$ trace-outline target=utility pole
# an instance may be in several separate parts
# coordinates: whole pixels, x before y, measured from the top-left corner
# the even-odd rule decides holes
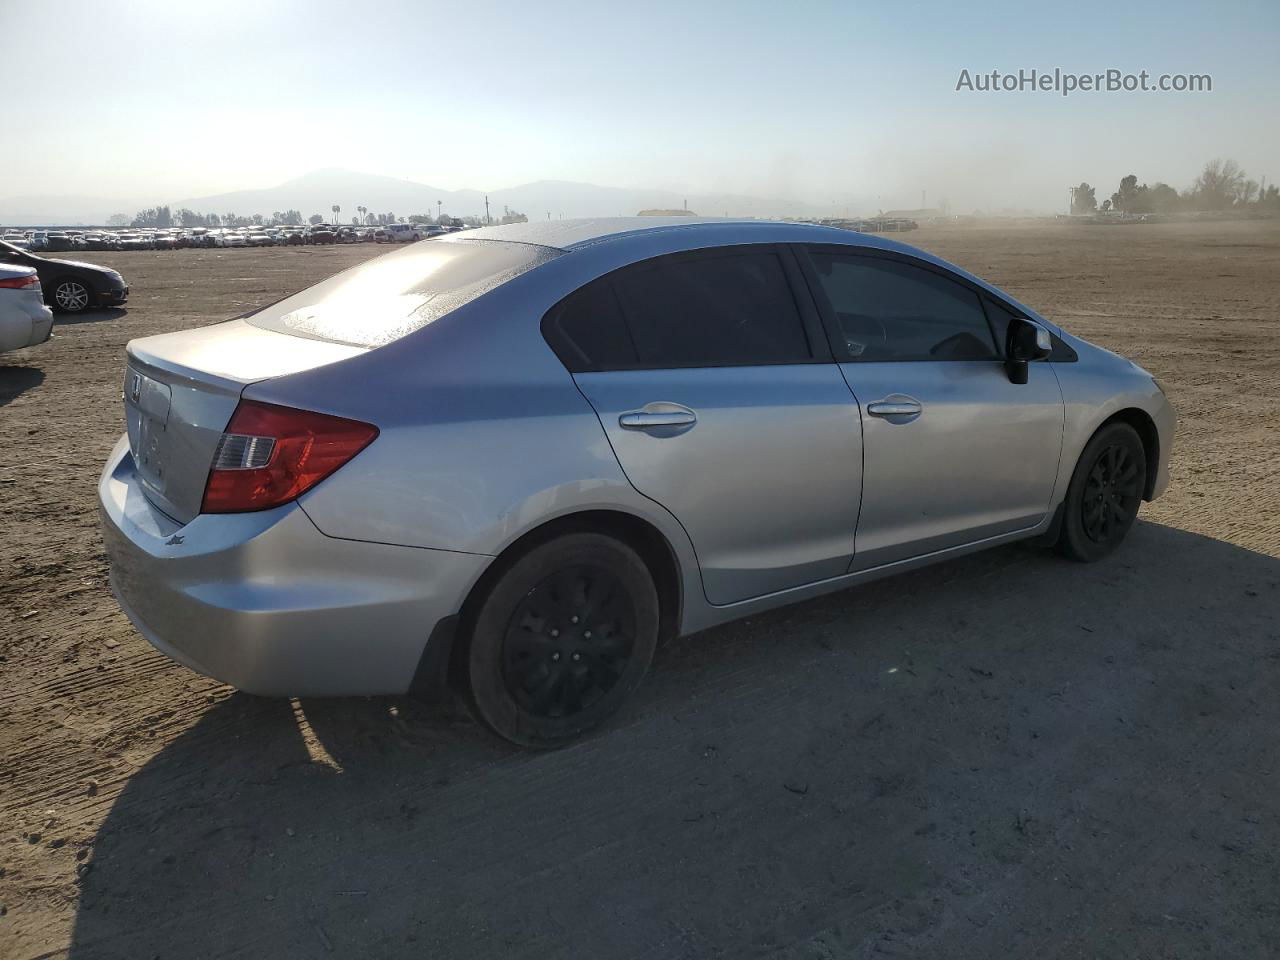
[[[489,199],[486,194],[484,199],[485,203],[485,217],[486,225],[490,224],[491,220],[489,210]]]
[[[440,219],[442,212],[442,201],[437,200],[437,206],[438,210],[437,219],[437,224],[439,224]]]
[[[1068,216],[1074,214],[1076,187],[1074,185],[1069,188],[1069,193]]]

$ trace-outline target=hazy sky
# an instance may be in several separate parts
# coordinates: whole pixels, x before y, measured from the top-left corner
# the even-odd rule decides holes
[[[446,189],[496,189],[538,179],[582,180],[606,185],[781,195],[862,211],[950,199],[952,209],[1063,206],[1068,185],[1086,178],[1106,196],[1126,172],[1184,188],[1207,158],[1234,157],[1252,176],[1280,182],[1280,2],[1041,3],[867,2],[665,2],[428,2],[424,0],[0,0],[0,62],[9,81],[0,162],[0,196],[186,197],[270,185],[317,168],[338,166],[418,180]],[[1082,74],[1106,70],[1212,74],[1212,93],[969,93],[954,90],[960,73],[1057,68]]]

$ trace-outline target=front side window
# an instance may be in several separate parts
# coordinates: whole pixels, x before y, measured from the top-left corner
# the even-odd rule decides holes
[[[816,251],[811,254],[821,290],[836,321],[851,360],[859,362],[977,360],[997,359],[999,355],[978,294],[965,286],[925,267],[883,258]]]
[[[570,370],[753,365],[808,362],[814,357],[783,266],[776,252],[756,250],[664,257],[620,270],[581,289],[552,312],[544,329],[553,347]]]

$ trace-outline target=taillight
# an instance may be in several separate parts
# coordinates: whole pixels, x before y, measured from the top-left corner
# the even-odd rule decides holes
[[[248,512],[271,508],[295,499],[348,462],[378,436],[378,429],[370,424],[313,412],[248,400],[241,400],[219,441],[207,481],[201,509],[204,513]]]
[[[40,283],[38,275],[33,273],[32,275],[9,278],[0,278],[0,288],[26,288],[39,287]]]

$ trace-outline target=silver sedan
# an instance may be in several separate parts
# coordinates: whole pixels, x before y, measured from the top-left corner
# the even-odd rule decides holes
[[[601,723],[636,689],[660,640],[973,551],[1035,536],[1082,562],[1101,559],[1121,544],[1141,505],[1165,490],[1175,418],[1159,384],[1135,363],[1074,337],[995,287],[920,250],[889,240],[816,225],[671,219],[521,223],[428,240],[367,262],[240,320],[130,342],[123,381],[127,428],[100,477],[101,516],[117,598],[137,627],[158,649],[195,670],[264,696],[438,693],[447,676],[463,686],[481,720],[515,743],[553,747]]]

